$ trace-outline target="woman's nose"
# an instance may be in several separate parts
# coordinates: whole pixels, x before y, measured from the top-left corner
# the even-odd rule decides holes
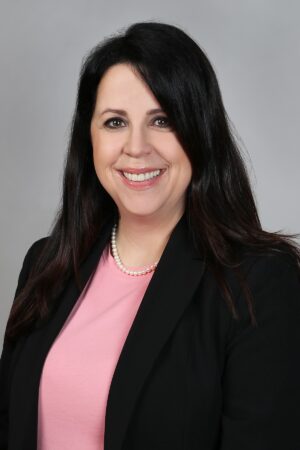
[[[149,152],[150,148],[147,139],[145,131],[138,127],[132,127],[128,133],[124,148],[125,153],[129,154],[132,156],[138,156],[141,154]]]

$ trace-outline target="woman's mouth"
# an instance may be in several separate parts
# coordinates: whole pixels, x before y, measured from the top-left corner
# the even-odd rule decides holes
[[[167,169],[157,169],[149,172],[139,173],[130,173],[125,171],[119,170],[117,171],[119,174],[124,184],[129,187],[136,190],[140,190],[140,189],[152,187],[158,184],[166,170]]]

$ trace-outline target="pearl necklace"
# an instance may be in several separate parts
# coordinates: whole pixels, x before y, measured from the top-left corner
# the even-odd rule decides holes
[[[111,239],[112,253],[116,263],[120,270],[129,275],[136,276],[143,275],[155,270],[156,267],[158,263],[158,261],[152,265],[140,271],[129,270],[125,268],[120,259],[117,249],[116,240],[116,236],[117,224],[114,224],[112,230]]]

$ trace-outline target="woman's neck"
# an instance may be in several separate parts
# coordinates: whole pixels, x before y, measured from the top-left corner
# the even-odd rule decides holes
[[[157,262],[160,258],[169,239],[171,233],[176,224],[179,220],[182,214],[172,217],[167,217],[164,221],[162,218],[150,220],[144,218],[120,217],[118,224],[116,236],[116,242],[119,256],[122,262],[125,267],[139,267],[148,266]]]

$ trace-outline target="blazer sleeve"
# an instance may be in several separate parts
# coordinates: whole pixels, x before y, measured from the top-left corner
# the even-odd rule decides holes
[[[219,450],[295,450],[300,449],[300,289],[300,279],[299,270],[289,262],[287,256],[271,256],[257,258],[247,279],[255,302],[255,312],[258,326],[254,327],[250,323],[250,318],[240,300],[238,304],[243,316],[240,321],[233,320],[227,344],[226,362],[222,379],[223,391],[223,407]]]
[[[7,450],[8,446],[8,419],[9,397],[10,369],[16,344],[14,344],[4,341],[1,353],[0,366],[0,450]],[[15,300],[17,295],[24,286],[27,280],[32,261],[33,256],[39,246],[40,242],[45,240],[47,238],[42,238],[34,242],[28,250],[24,258],[20,273],[19,273],[17,285],[15,292],[13,301]]]

